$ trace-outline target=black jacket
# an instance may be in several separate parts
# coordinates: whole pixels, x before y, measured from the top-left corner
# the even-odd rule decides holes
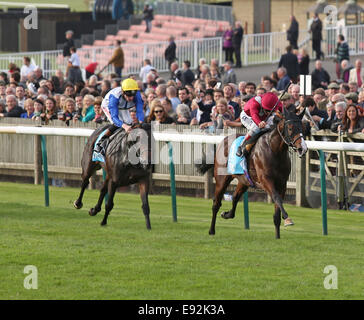
[[[287,53],[282,55],[280,59],[278,67],[285,67],[287,70],[287,74],[290,78],[291,80],[295,80],[298,78],[299,72],[299,67],[298,60],[296,55],[290,52]]]
[[[238,28],[234,28],[233,31],[232,41],[233,47],[235,47],[239,48],[241,45],[242,40],[243,36],[243,32],[244,32],[242,27],[240,25]]]
[[[195,75],[192,70],[188,69],[182,72],[181,79],[182,85],[184,86],[188,84],[192,85],[192,84],[195,79]]]
[[[312,73],[312,84],[313,90],[317,89],[318,88],[322,88],[326,89],[327,88],[323,86],[322,87],[321,82],[325,82],[329,83],[330,81],[330,77],[326,70],[322,68],[321,70],[315,69]]]
[[[165,59],[169,62],[173,62],[176,58],[176,45],[174,41],[172,41],[168,46],[165,51],[164,56],[165,54]]]
[[[299,25],[297,21],[297,20],[294,19],[291,23],[291,24],[288,30],[287,31],[287,39],[291,44],[293,43],[297,43],[299,32]]]
[[[72,39],[67,39],[63,46],[63,55],[64,57],[69,56],[71,56],[70,49],[70,48],[75,46],[74,44],[74,40]]]
[[[302,58],[299,64],[299,70],[300,74],[307,75],[309,74],[309,67],[310,59],[308,55],[303,57]]]
[[[17,106],[15,107],[10,111],[5,113],[4,112],[4,117],[19,117],[20,119],[20,116],[23,112],[24,114],[24,109],[20,108],[22,107]]]
[[[317,21],[314,20],[311,25],[310,30],[312,34],[312,40],[315,41],[321,41],[322,39],[322,23],[320,19],[315,20]]]

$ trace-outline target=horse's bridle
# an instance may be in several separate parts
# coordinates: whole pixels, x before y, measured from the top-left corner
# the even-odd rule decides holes
[[[290,135],[288,135],[287,129],[287,124],[292,123],[300,123],[302,126],[302,124],[301,120],[285,120],[284,122],[284,126],[282,132],[279,129],[278,124],[277,126],[277,130],[285,144],[293,148],[294,151],[297,151],[297,149],[294,144],[295,144],[296,141],[303,138],[302,132],[296,139],[292,140]],[[287,136],[288,136],[288,139],[284,138]]]

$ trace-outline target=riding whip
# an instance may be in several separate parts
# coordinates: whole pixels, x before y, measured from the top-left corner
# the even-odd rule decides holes
[[[280,100],[287,91],[290,86],[292,83],[291,79],[290,81],[286,86],[284,90],[279,97],[277,101],[271,111],[269,112],[264,121],[266,121],[271,115],[275,110],[275,109],[280,101]]]

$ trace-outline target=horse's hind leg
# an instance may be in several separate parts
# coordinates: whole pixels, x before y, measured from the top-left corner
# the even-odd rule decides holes
[[[243,194],[248,188],[249,187],[245,185],[240,182],[239,182],[235,191],[234,192],[232,200],[232,209],[229,211],[221,213],[221,216],[226,219],[231,219],[235,217],[235,213],[237,205],[240,199]]]
[[[98,201],[95,207],[90,209],[89,211],[89,215],[91,216],[95,216],[97,213],[101,211],[101,208],[103,200],[104,199],[107,192],[108,186],[108,179],[105,179],[104,183],[100,191],[100,193]]]
[[[111,180],[109,180],[108,185],[108,200],[105,206],[105,214],[103,219],[101,223],[101,226],[105,226],[107,224],[107,220],[108,216],[113,208],[114,204],[113,200],[116,190],[117,187],[116,183]]]
[[[209,234],[214,236],[215,232],[216,216],[221,206],[221,202],[223,197],[223,195],[226,190],[228,186],[232,180],[231,176],[223,176],[215,175],[216,184],[215,191],[215,195],[213,203],[212,212],[212,218]]]
[[[146,226],[148,230],[151,230],[150,215],[150,209],[148,200],[149,186],[149,175],[144,181],[139,183],[140,196],[142,201],[142,208],[144,216],[145,216]]]

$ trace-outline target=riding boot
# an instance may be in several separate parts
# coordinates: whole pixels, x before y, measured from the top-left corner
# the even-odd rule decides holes
[[[248,135],[247,135],[244,140],[243,142],[237,149],[236,155],[239,157],[242,157],[247,155],[248,154],[246,150],[247,144],[248,146],[248,141],[250,140],[252,136]]]
[[[113,132],[109,129],[107,129],[107,130],[101,138],[97,143],[95,146],[94,151],[97,153],[101,153],[101,152],[103,149],[103,144],[106,139],[106,138],[110,137],[110,136]]]

